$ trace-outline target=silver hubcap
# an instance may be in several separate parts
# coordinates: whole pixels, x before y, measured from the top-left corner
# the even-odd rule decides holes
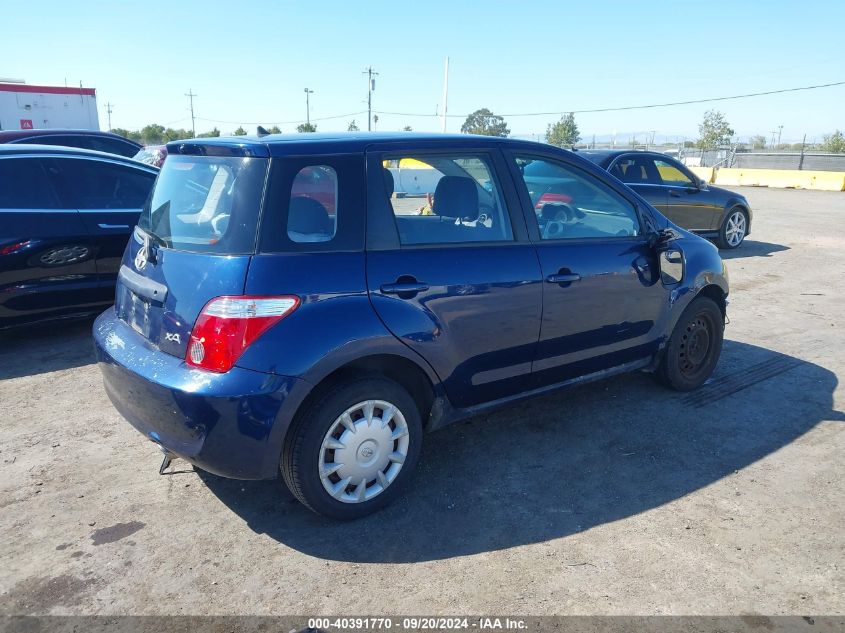
[[[729,216],[726,231],[726,238],[729,245],[734,246],[738,246],[742,241],[746,232],[746,220],[744,214],[738,211]]]
[[[409,437],[407,422],[399,409],[390,403],[382,400],[369,400],[352,406],[337,418],[325,435],[320,451],[320,478],[324,488],[333,498],[346,503],[360,503],[371,499],[385,490],[396,478],[401,470],[408,453]]]

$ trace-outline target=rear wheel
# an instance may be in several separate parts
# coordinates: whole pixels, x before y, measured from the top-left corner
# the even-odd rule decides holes
[[[281,470],[287,486],[300,501],[314,512],[339,519],[350,519],[363,516],[383,507],[397,497],[416,466],[421,446],[422,427],[419,410],[414,400],[402,386],[384,377],[366,377],[338,383],[326,397],[316,399],[298,416],[286,442],[282,457]]]
[[[743,241],[747,233],[748,225],[748,217],[746,212],[740,207],[737,206],[730,209],[727,214],[720,229],[717,245],[723,249],[733,249],[739,247]]]
[[[724,317],[718,305],[712,300],[706,297],[697,297],[686,309],[679,320],[670,338],[656,375],[666,386],[679,391],[691,391],[702,385],[712,374],[720,356],[723,341]]]

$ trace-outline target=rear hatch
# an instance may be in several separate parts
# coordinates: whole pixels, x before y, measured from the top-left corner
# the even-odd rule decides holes
[[[181,146],[178,153],[171,152],[160,173],[153,191],[125,252],[117,284],[115,307],[117,316],[164,352],[184,358],[194,323],[204,306],[216,296],[242,295],[251,257],[254,252],[261,205],[270,158],[243,155],[243,150],[191,144]]]

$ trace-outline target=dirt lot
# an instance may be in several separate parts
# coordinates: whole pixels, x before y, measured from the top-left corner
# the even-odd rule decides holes
[[[419,471],[406,497],[384,512],[357,522],[340,524],[317,518],[294,501],[280,482],[230,482],[183,466],[177,475],[158,476],[160,452],[118,417],[106,398],[91,351],[90,321],[4,337],[0,352],[0,613],[147,614],[442,614],[446,613],[583,614],[845,613],[845,389],[845,193],[745,189],[756,213],[752,237],[729,260],[732,290],[725,349],[714,380],[695,394],[669,393],[640,373],[552,395],[429,435]]]

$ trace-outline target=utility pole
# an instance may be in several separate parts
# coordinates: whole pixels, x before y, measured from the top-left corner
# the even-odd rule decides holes
[[[800,156],[799,161],[798,169],[801,170],[803,169],[806,141],[806,132],[803,137]]]
[[[114,106],[108,102],[107,101],[106,105],[108,120],[108,129],[110,132],[112,128],[111,121],[111,115],[113,111],[112,107]]]
[[[192,123],[192,135],[196,138],[195,123],[195,119],[193,103],[193,98],[199,95],[192,93],[192,89],[189,89],[189,93],[186,93],[185,96],[189,97],[190,103],[190,108]]]
[[[315,92],[306,87],[304,91],[306,95],[306,122],[310,129],[310,95]]]
[[[781,143],[781,135],[783,127],[783,125],[779,125],[778,128],[778,147]]]
[[[448,85],[449,63],[449,59],[448,55],[445,59],[444,81],[443,98],[443,108],[441,126],[441,132],[446,133],[448,102]]]
[[[373,70],[372,66],[369,66],[362,74],[368,74],[368,97],[367,101],[368,107],[368,131],[372,131],[372,93],[375,88],[375,81],[374,77],[379,74]]]

